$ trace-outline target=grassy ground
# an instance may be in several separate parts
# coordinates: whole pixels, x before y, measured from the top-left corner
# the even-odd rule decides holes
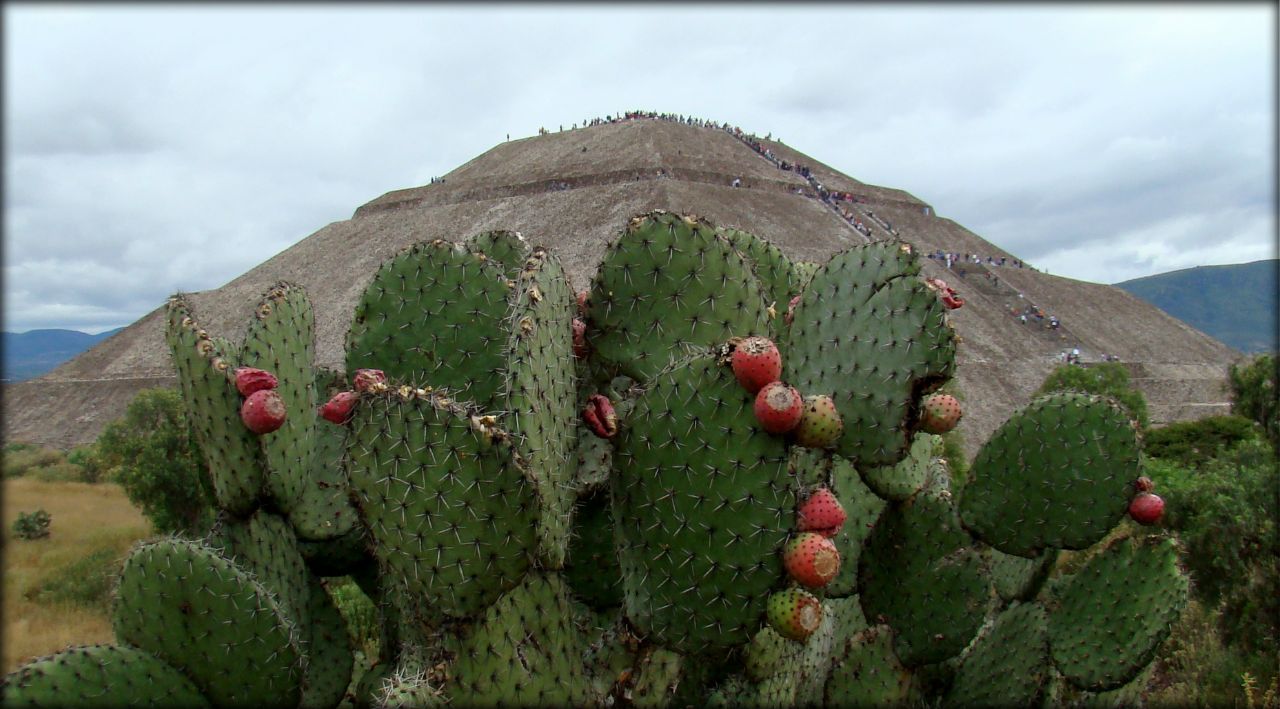
[[[3,631],[0,635],[0,656],[5,674],[33,658],[61,650],[67,646],[113,641],[108,609],[111,573],[119,570],[121,561],[134,542],[151,534],[151,526],[118,485],[43,481],[27,478],[3,480]],[[43,508],[51,515],[50,537],[29,541],[15,537],[11,528],[19,513]]]

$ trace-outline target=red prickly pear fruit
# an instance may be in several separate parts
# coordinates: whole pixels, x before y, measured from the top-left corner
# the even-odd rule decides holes
[[[834,447],[843,432],[842,418],[832,398],[826,395],[811,395],[804,398],[804,407],[800,423],[793,431],[795,442],[804,447],[824,449]]]
[[[358,393],[354,391],[343,391],[337,393],[327,402],[318,409],[320,416],[326,420],[339,425],[345,424],[350,418],[359,397]]]
[[[772,594],[767,601],[767,622],[781,636],[794,640],[803,641],[819,627],[822,621],[823,609],[820,601],[808,592],[796,587]]]
[[[792,430],[799,424],[803,409],[803,400],[796,389],[780,381],[774,381],[761,388],[757,394],[753,407],[756,418],[767,432],[774,434],[784,434]]]
[[[387,380],[385,373],[381,370],[375,369],[357,369],[354,374],[353,378],[353,382],[356,392],[366,392],[378,384],[385,384]]]
[[[586,324],[581,318],[574,318],[572,322],[573,333],[572,338],[572,347],[574,356],[579,359],[583,359],[587,357],[589,353],[589,347],[585,336],[586,328]]]
[[[578,312],[581,317],[586,318],[589,310],[589,305],[590,291],[586,289],[579,291],[576,295],[576,301]]]
[[[814,532],[802,532],[791,539],[784,548],[783,561],[786,569],[792,578],[802,585],[811,588],[819,588],[830,582],[838,573],[840,565],[840,555],[833,541],[822,535]]]
[[[801,302],[802,294],[798,294],[789,300],[787,312],[784,315],[784,323],[789,327],[792,323],[794,318],[794,311],[797,305]]]
[[[921,429],[927,433],[940,435],[948,432],[953,429],[961,419],[962,413],[958,400],[953,396],[946,394],[936,394],[928,397],[922,402],[921,417]]]
[[[732,369],[738,381],[749,393],[756,394],[766,385],[780,378],[782,367],[781,356],[775,344],[767,338],[753,335],[736,342],[731,359]]]
[[[246,397],[258,391],[277,388],[278,380],[274,375],[265,370],[249,367],[240,367],[235,370],[235,385],[240,394]]]
[[[1140,493],[1147,492],[1152,492],[1154,489],[1154,482],[1147,476],[1141,476],[1136,479],[1134,484],[1136,491]]]
[[[1140,524],[1149,525],[1157,523],[1161,518],[1164,508],[1164,500],[1157,495],[1147,492],[1141,492],[1132,498],[1129,508],[1130,517]]]
[[[255,392],[246,398],[241,407],[240,414],[242,421],[250,431],[259,435],[274,432],[282,426],[286,417],[286,405],[276,390],[272,389],[264,389]]]
[[[614,437],[618,431],[617,417],[610,400],[605,395],[595,394],[590,396],[583,412],[584,420],[595,435],[606,439]]]
[[[816,532],[828,538],[834,537],[839,531],[846,520],[847,515],[837,497],[827,487],[820,487],[800,505],[797,511],[797,526],[799,530],[809,532]]]

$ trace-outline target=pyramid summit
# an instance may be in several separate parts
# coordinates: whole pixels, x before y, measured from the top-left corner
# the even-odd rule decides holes
[[[966,414],[959,428],[974,448],[1030,396],[1065,352],[1077,347],[1085,364],[1117,356],[1147,397],[1154,424],[1227,412],[1226,371],[1240,353],[1118,288],[1053,276],[1034,270],[905,191],[861,183],[775,140],[758,137],[731,125],[648,113],[585,122],[584,126],[501,143],[427,185],[389,192],[357,208],[350,219],[329,224],[221,287],[188,295],[188,301],[209,333],[238,341],[261,295],[277,281],[291,281],[305,288],[316,314],[317,366],[342,368],[344,340],[358,298],[382,262],[414,243],[439,239],[459,242],[486,230],[512,230],[558,254],[575,289],[587,287],[607,247],[632,216],[656,209],[701,216],[717,226],[734,227],[767,239],[794,260],[823,262],[840,250],[873,241],[901,239],[922,253],[923,276],[943,279],[962,295],[966,305],[950,314],[959,338],[956,381],[965,398]],[[65,448],[90,442],[144,387],[177,386],[165,337],[164,305],[119,333],[39,379],[5,386],[5,438]]]

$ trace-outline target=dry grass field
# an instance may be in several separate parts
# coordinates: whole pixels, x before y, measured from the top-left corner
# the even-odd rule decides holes
[[[33,658],[52,653],[71,645],[110,642],[114,639],[106,605],[65,600],[36,602],[31,596],[54,583],[56,591],[73,595],[77,592],[75,575],[83,568],[86,556],[100,560],[98,566],[111,565],[115,570],[134,542],[151,534],[150,524],[118,485],[38,481],[25,478],[3,480],[3,628],[0,654],[6,674]],[[16,538],[11,527],[19,514],[42,508],[52,516],[49,537],[29,541]],[[80,588],[87,588],[93,581],[85,577]]]

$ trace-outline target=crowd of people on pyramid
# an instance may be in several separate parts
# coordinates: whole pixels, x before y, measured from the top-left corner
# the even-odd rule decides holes
[[[627,111],[581,121],[582,128],[638,120],[658,120],[697,127],[722,130],[736,138],[781,170],[791,172],[805,179],[813,190],[813,195],[797,189],[798,194],[814,197],[825,204],[868,240],[872,239],[871,229],[860,219],[863,214],[894,236],[900,235],[889,221],[862,206],[857,196],[849,192],[827,189],[808,166],[779,158],[763,141],[773,140],[771,133],[762,139],[726,122],[718,122],[681,114],[646,111]],[[974,264],[1035,270],[1021,261],[1004,256],[985,256],[969,253],[946,252],[940,249],[927,254],[928,258],[944,262],[947,269],[956,271],[961,277],[965,276],[961,264]],[[1006,302],[1005,308],[1022,326],[1031,323],[1056,332],[1061,328],[1061,322],[1057,316],[1046,314],[1042,308],[1029,302],[1016,308]],[[1078,348],[1061,356],[1065,362],[1079,362],[1079,352]],[[987,271],[986,277],[995,284],[999,285],[999,278]],[[1111,355],[1101,355],[1103,361],[1119,361]],[[730,186],[741,187],[741,178],[735,178]],[[540,127],[539,136],[550,132]],[[569,130],[576,130],[580,124],[574,123]],[[1019,300],[1025,300],[1025,295],[1018,293]]]

